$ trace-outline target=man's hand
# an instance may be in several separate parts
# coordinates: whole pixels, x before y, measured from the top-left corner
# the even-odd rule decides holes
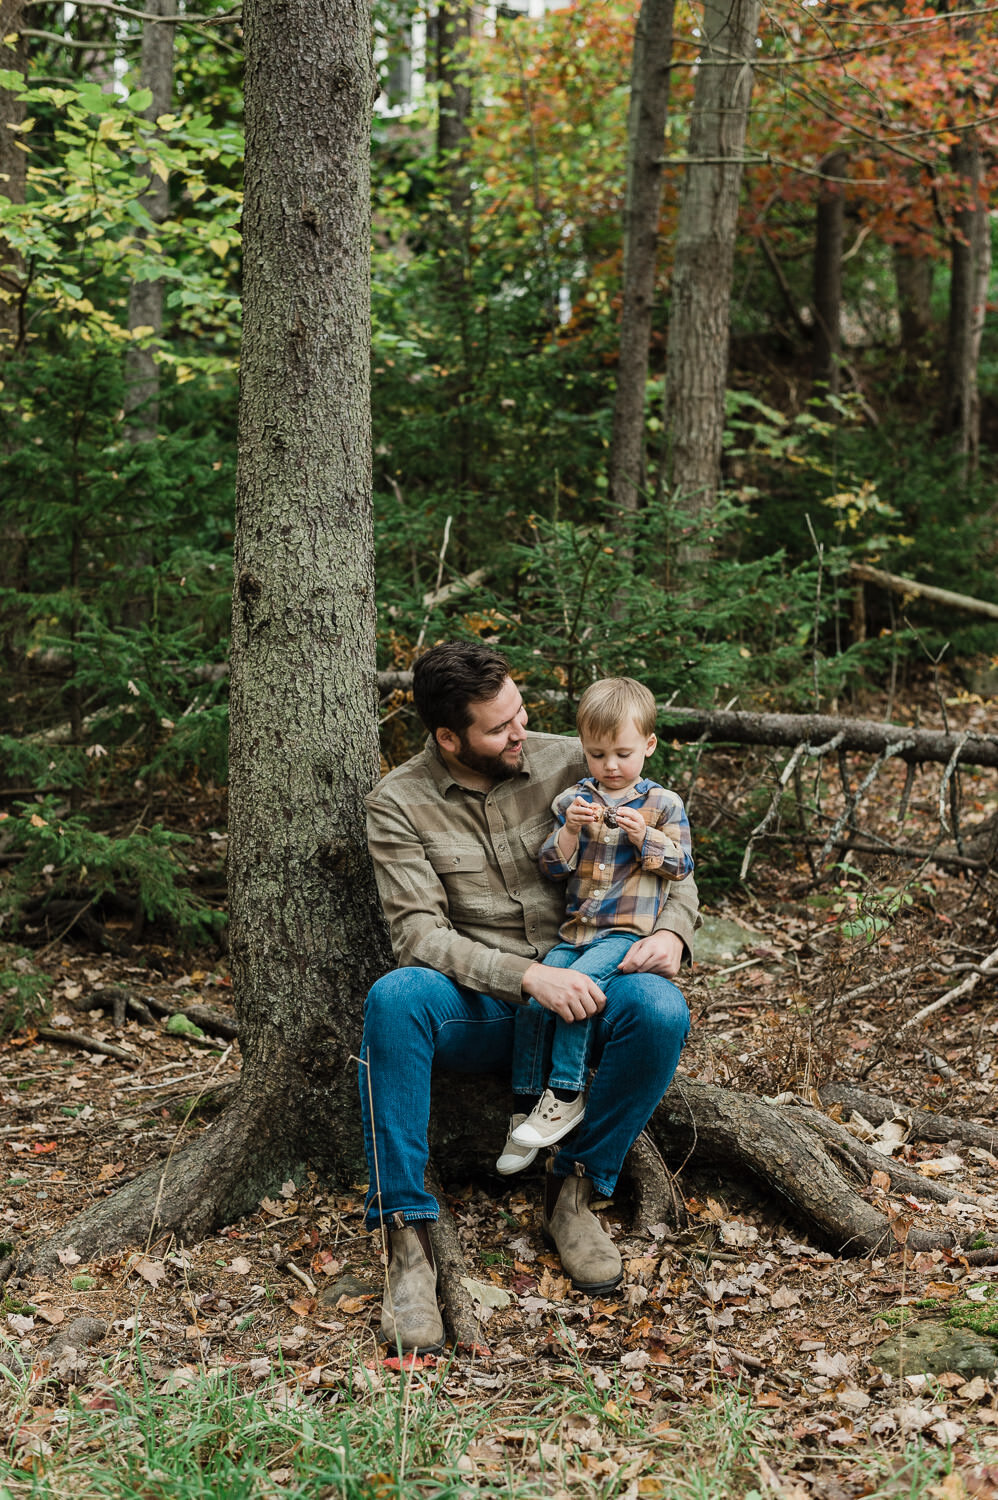
[[[568,1022],[590,1018],[603,1010],[606,1002],[604,993],[592,979],[576,970],[555,968],[534,962],[526,971],[521,982],[524,993],[533,998],[543,1007]]]
[[[657,974],[673,980],[679,973],[685,949],[682,939],[675,933],[665,930],[660,930],[645,938],[640,939],[631,946],[618,967],[621,973],[643,972]]]

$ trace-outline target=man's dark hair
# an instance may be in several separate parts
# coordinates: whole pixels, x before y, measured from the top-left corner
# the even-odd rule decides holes
[[[435,735],[438,728],[445,728],[461,735],[472,721],[471,703],[488,701],[497,696],[510,674],[510,665],[500,653],[477,642],[451,642],[432,647],[415,662],[413,670],[413,697],[418,714],[431,735]]]

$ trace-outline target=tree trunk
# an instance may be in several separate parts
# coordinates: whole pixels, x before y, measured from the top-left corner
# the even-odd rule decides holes
[[[952,150],[953,169],[964,184],[965,202],[955,214],[951,242],[951,280],[948,337],[943,390],[943,429],[955,436],[957,451],[962,458],[964,479],[977,468],[980,431],[980,408],[977,374],[991,266],[990,219],[984,185],[984,172],[979,142],[970,135]]]
[[[645,479],[645,401],[654,294],[655,268],[662,190],[662,158],[668,105],[674,0],[643,0],[634,36],[628,128],[628,166],[624,229],[624,265],[619,357],[609,467],[610,506],[618,525],[637,510]]]
[[[126,377],[125,410],[131,442],[147,442],[155,440],[158,423],[159,372],[152,350],[132,344],[126,353]],[[174,25],[146,20],[143,25],[140,73],[142,86],[150,90],[153,97],[145,116],[152,122],[171,110],[173,91]],[[162,332],[164,283],[162,279],[133,282],[129,291],[128,330],[147,329],[158,335]],[[163,224],[169,213],[169,185],[154,173],[140,202],[156,225]],[[173,18],[177,13],[177,0],[149,0],[147,14]],[[145,240],[147,232],[140,228],[136,236]]]
[[[847,158],[843,150],[828,154],[820,166],[825,178],[819,192],[816,214],[813,289],[815,318],[813,377],[815,384],[823,387],[824,394],[835,395],[839,389],[841,333],[842,261],[844,238],[845,214],[844,190],[841,182],[827,179],[841,179],[845,173]]]
[[[899,319],[901,350],[908,358],[915,358],[924,352],[926,340],[931,328],[931,296],[934,266],[930,256],[916,254],[895,245],[893,255]]]
[[[27,158],[18,131],[26,116],[25,104],[13,92],[0,88],[0,193],[13,204],[23,204],[25,200]],[[21,255],[0,238],[0,358],[21,344],[24,336],[23,317],[24,264]],[[27,39],[19,34],[24,0],[0,0],[0,38],[17,37],[11,48],[4,47],[0,53],[2,69],[25,75],[27,66]]]
[[[670,304],[664,420],[666,450],[662,478],[675,502],[695,518],[709,519],[720,477],[729,337],[729,308],[744,145],[753,80],[753,54],[761,0],[706,0],[703,7],[702,52],[697,73],[689,139],[689,158],[683,185]],[[706,556],[707,548],[701,543],[680,548],[680,560],[693,561]]]
[[[230,953],[244,1068],[236,1101],[198,1140],[82,1216],[59,1238],[83,1255],[157,1234],[196,1236],[252,1207],[308,1157],[334,1181],[355,1180],[363,1160],[352,1053],[359,1046],[361,998],[390,961],[365,842],[363,797],[378,776],[369,402],[369,126],[374,87],[369,9],[364,0],[249,0],[244,15],[246,50],[246,193],[244,215],[244,302],[232,644],[230,819]]]

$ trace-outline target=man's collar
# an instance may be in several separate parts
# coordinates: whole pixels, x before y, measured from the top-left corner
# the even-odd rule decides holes
[[[428,735],[424,745],[423,762],[441,795],[445,795],[451,786],[459,787],[462,791],[476,790],[459,781],[443,758],[433,735]],[[493,781],[491,791],[506,784],[515,785],[522,776],[530,777],[528,750],[525,742],[521,763],[516,776]]]

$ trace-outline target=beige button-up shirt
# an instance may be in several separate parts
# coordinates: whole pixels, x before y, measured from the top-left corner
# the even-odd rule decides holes
[[[465,986],[512,1003],[524,1003],[521,985],[525,971],[555,944],[564,914],[564,891],[541,877],[536,858],[554,823],[550,805],[558,793],[588,773],[578,740],[560,736],[528,733],[520,771],[511,779],[496,782],[487,793],[457,783],[429,738],[422,753],[390,772],[366,798],[369,845],[397,963],[431,967]],[[655,929],[676,932],[691,953],[698,906],[696,884],[691,876],[673,885]]]

